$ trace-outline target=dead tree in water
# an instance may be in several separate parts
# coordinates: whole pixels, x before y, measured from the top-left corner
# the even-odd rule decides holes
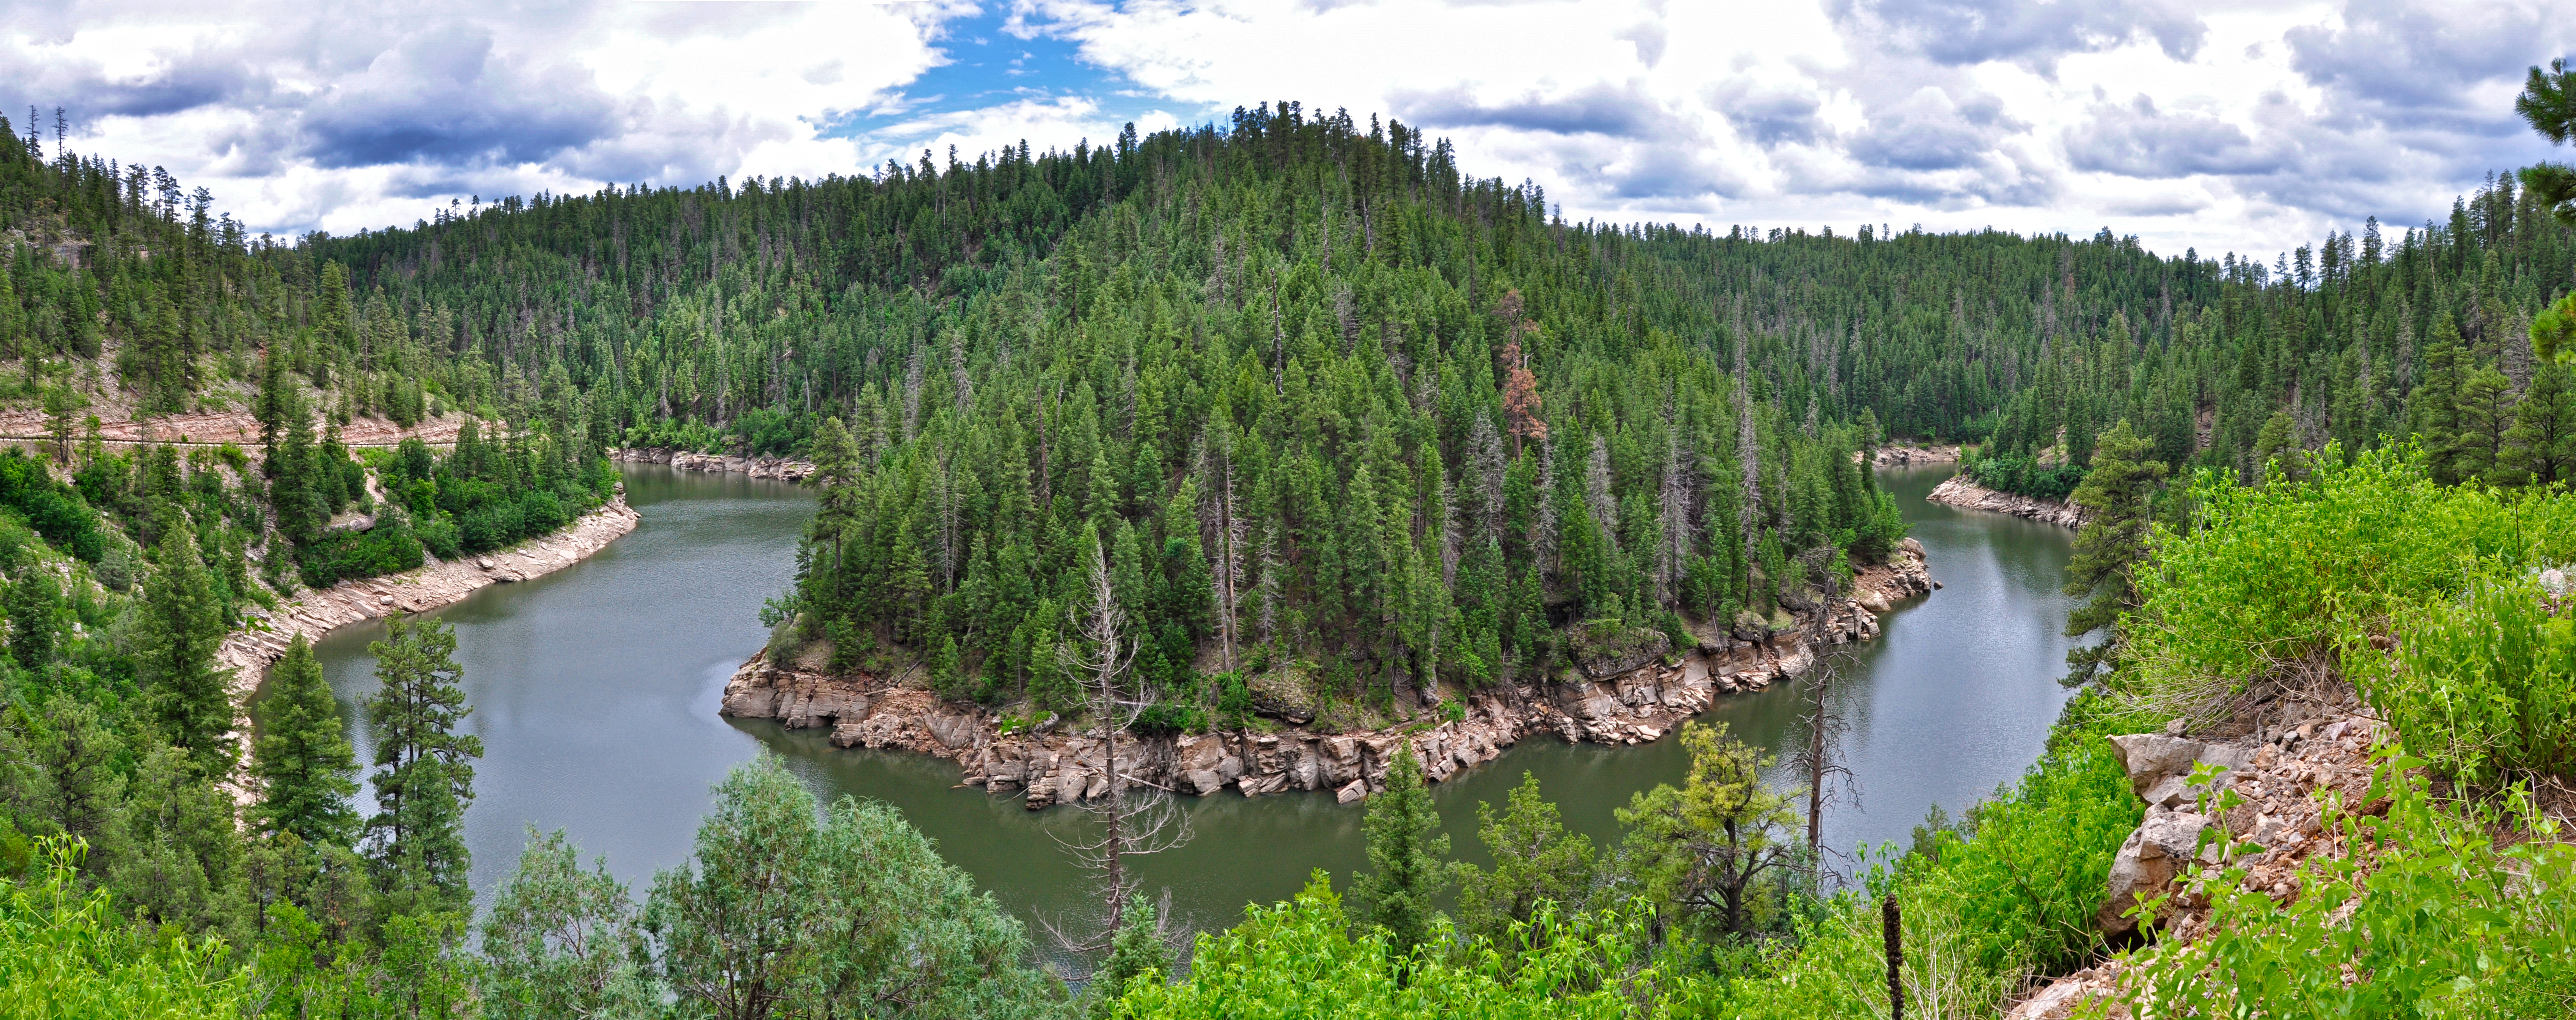
[[[1108,949],[1142,883],[1129,872],[1129,859],[1176,848],[1191,837],[1188,821],[1172,798],[1130,793],[1131,785],[1153,785],[1128,776],[1120,748],[1134,744],[1123,736],[1158,699],[1140,684],[1129,690],[1133,659],[1142,639],[1130,634],[1130,625],[1116,597],[1112,575],[1102,549],[1094,541],[1088,573],[1093,603],[1075,624],[1081,647],[1064,646],[1059,666],[1082,678],[1090,722],[1099,727],[1104,753],[1104,796],[1071,798],[1100,822],[1096,836],[1079,840],[1057,839],[1083,870],[1090,873],[1102,907],[1101,921],[1089,936],[1076,936],[1054,921],[1041,920],[1055,941],[1070,954],[1090,954]]]

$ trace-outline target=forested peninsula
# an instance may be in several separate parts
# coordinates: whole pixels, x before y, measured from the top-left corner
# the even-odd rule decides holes
[[[1277,102],[1237,110],[1231,121],[1046,151],[929,154],[855,174],[506,197],[351,236],[256,237],[168,174],[0,132],[0,396],[22,448],[1,453],[0,960],[0,1012],[199,1016],[1819,1016],[2100,1002],[2217,1014],[2336,1000],[2351,1014],[2548,1014],[2571,985],[2567,623],[2576,508],[2576,230],[2564,168],[2500,177],[2420,228],[2363,223],[2272,259],[2147,252],[2133,237],[1566,222],[1538,185],[1473,177],[1448,144],[1403,124]],[[1102,912],[1049,951],[890,807],[815,798],[769,757],[722,783],[690,858],[635,892],[537,832],[513,876],[478,905],[460,834],[480,753],[444,625],[396,616],[366,706],[374,807],[309,641],[287,640],[251,727],[218,649],[304,593],[482,557],[617,505],[612,459],[809,465],[819,501],[791,585],[758,610],[772,640],[727,692],[727,708],[960,758],[987,787],[1093,806],[1100,836],[1066,847],[1098,875]],[[1764,754],[1688,717],[1724,686],[1873,630],[1873,612],[1929,583],[1872,465],[1898,440],[1970,446],[1960,471],[1991,490],[2079,506],[2069,682],[2085,685],[2027,775],[1974,810],[1838,870],[1815,842],[1821,798],[1771,789]],[[1161,790],[1213,791],[1331,790],[1364,800],[1370,864],[1179,948],[1123,860],[1170,834]],[[1494,869],[1453,863],[1423,786],[1527,729],[1617,742],[1679,734],[1690,772],[1621,808],[1618,842],[1569,834],[1533,782],[1478,818]],[[2570,78],[2534,70],[2526,117],[2563,140]]]

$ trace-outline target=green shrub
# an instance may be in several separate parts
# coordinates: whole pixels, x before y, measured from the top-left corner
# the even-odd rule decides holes
[[[1129,981],[1113,1015],[1128,1020],[1277,1020],[1332,1017],[1341,1020],[1413,1020],[1430,1017],[1512,1020],[1519,1018],[1616,1018],[1630,1015],[1622,978],[1642,984],[1653,979],[1652,972],[1630,975],[1631,948],[1641,942],[1646,919],[1641,912],[1598,912],[1561,918],[1546,910],[1534,924],[1516,926],[1511,946],[1499,946],[1480,940],[1452,949],[1446,921],[1431,943],[1391,965],[1386,930],[1372,927],[1355,935],[1328,878],[1320,870],[1293,902],[1247,909],[1245,921],[1224,933],[1200,936],[1189,978],[1172,985],[1149,973]]]
[[[2458,597],[2435,600],[2401,610],[2392,617],[2394,651],[2384,654],[2366,643],[2350,643],[2343,658],[2346,674],[2368,701],[2439,771],[2481,785],[2516,772],[2576,776],[2576,620],[2552,615],[2541,588],[2529,575],[2489,575],[2471,583]]]
[[[1985,1015],[1991,1005],[2034,973],[2061,973],[2075,969],[2101,947],[2092,919],[2104,896],[2111,860],[2143,812],[2107,740],[2098,733],[2066,727],[2015,788],[1974,810],[1973,836],[1943,831],[1938,856],[1910,855],[1882,864],[1864,878],[1861,891],[1838,895],[1821,915],[1799,923],[1792,948],[1777,950],[1751,974],[1688,986],[1674,997],[1675,1015],[1791,1018],[1883,1015],[1887,1001],[1879,900],[1892,891],[1902,906],[1908,950],[1905,977],[1914,1016]]]
[[[43,877],[23,883],[0,878],[0,1016],[33,1020],[108,1018],[233,1018],[242,1015],[240,981],[214,977],[228,952],[220,938],[194,939],[185,934],[154,935],[122,918],[105,890],[83,891],[77,873],[80,845],[57,837],[42,840]]]
[[[1963,471],[1978,484],[1994,490],[2044,499],[2065,500],[2081,482],[2087,472],[2086,468],[2067,464],[2041,465],[2029,454],[1999,454],[1969,460],[1963,464]]]
[[[106,538],[100,527],[97,514],[79,493],[55,480],[43,464],[25,455],[23,451],[12,449],[0,453],[0,504],[21,512],[34,530],[59,548],[84,561],[96,563],[106,549]]]
[[[328,535],[299,549],[297,555],[302,583],[318,590],[345,580],[380,576],[416,568],[424,563],[422,543],[404,526],[381,526],[362,532],[345,532]]]
[[[2184,539],[2158,530],[2155,567],[2137,574],[2142,605],[2122,626],[2131,668],[2115,680],[2130,727],[2149,728],[2176,716],[2207,717],[2250,681],[2298,661],[2329,662],[2389,614],[2459,592],[2478,563],[2500,572],[2520,572],[2537,563],[2576,560],[2576,499],[2560,492],[2514,497],[2476,487],[2446,488],[2433,483],[2412,447],[2368,452],[2347,468],[2329,454],[2312,481],[2250,489],[2203,471],[2192,495],[2202,507],[2202,525]]]

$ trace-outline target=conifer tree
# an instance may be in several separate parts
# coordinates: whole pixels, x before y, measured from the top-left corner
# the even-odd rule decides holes
[[[1441,859],[1449,852],[1448,836],[1436,834],[1441,822],[1425,783],[1425,775],[1409,741],[1403,741],[1389,765],[1383,790],[1368,799],[1363,826],[1372,870],[1355,876],[1352,888],[1359,920],[1388,930],[1390,951],[1403,954],[1427,942],[1437,912],[1436,900],[1448,877]]]
[[[376,769],[371,778],[380,810],[365,823],[365,850],[387,879],[384,887],[417,894],[423,905],[432,908],[465,904],[470,857],[462,835],[463,816],[473,797],[474,760],[482,756],[482,745],[478,736],[457,732],[471,709],[460,686],[461,668],[454,662],[455,634],[438,619],[396,616],[387,619],[387,640],[370,643],[381,687],[366,703]]]
[[[2503,464],[2507,435],[2514,423],[2514,402],[2511,380],[2491,365],[2469,373],[2460,386],[2455,402],[2457,429],[2449,449],[2449,471],[2458,482],[2482,481],[2491,484],[2510,485],[2515,481],[2511,469]]]
[[[1175,959],[1170,946],[1163,937],[1160,910],[1142,895],[1134,896],[1123,914],[1120,926],[1113,937],[1108,955],[1091,978],[1089,1016],[1093,1020],[1108,1020],[1114,1015],[1117,1002],[1132,980],[1150,975],[1170,978]]]
[[[1773,760],[1729,735],[1725,723],[1708,726],[1688,721],[1679,737],[1692,762],[1681,788],[1666,784],[1632,796],[1629,806],[1614,813],[1627,832],[1623,854],[1628,872],[1649,898],[1716,921],[1716,935],[1740,937],[1755,924],[1759,885],[1765,878],[1797,867],[1800,848],[1790,832],[1797,818],[1787,798],[1769,788],[1760,774]]]
[[[50,570],[40,565],[24,565],[19,568],[17,578],[9,587],[6,602],[10,654],[21,668],[32,670],[41,668],[53,659],[62,621],[61,591]]]
[[[1471,938],[1482,936],[1504,945],[1513,924],[1530,922],[1542,903],[1552,903],[1566,916],[1588,909],[1599,876],[1591,837],[1565,829],[1557,806],[1544,798],[1535,775],[1525,773],[1523,782],[1509,793],[1505,808],[1498,813],[1490,802],[1478,804],[1479,837],[1496,862],[1490,873],[1468,862],[1455,865],[1461,932]]]
[[[262,782],[260,817],[270,831],[292,833],[309,844],[349,847],[354,841],[359,820],[351,803],[358,769],[337,703],[306,637],[298,632],[274,668],[270,679],[271,691],[259,704],[259,727],[253,746],[253,774]]]
[[[2515,111],[2538,133],[2556,145],[2576,140],[2576,70],[2570,70],[2564,57],[2552,60],[2546,73],[2540,66],[2530,66],[2525,89],[2516,99]],[[2542,163],[2520,170],[2520,178],[2540,207],[2566,226],[2576,227],[2576,169],[2562,164]]]
[[[2152,497],[2166,475],[2168,466],[2153,459],[2154,441],[2134,433],[2125,418],[2101,435],[2094,453],[2094,467],[2072,496],[2074,502],[2088,511],[2088,520],[2077,539],[2065,593],[2090,600],[2070,613],[2064,632],[2071,637],[2081,637],[2114,625],[2120,613],[2139,604],[2133,572],[2147,557]],[[2112,639],[2068,651],[2068,683],[2083,683],[2109,663],[2117,651]]]
[[[2576,371],[2564,365],[2544,364],[2535,371],[2532,382],[2517,405],[2514,427],[2506,434],[2507,450],[2503,465],[2531,484],[2544,486],[2557,482],[2576,482]]]
[[[174,744],[186,750],[192,765],[206,775],[220,775],[232,769],[236,759],[230,691],[231,670],[217,667],[216,652],[227,630],[212,578],[200,558],[194,536],[183,523],[166,530],[157,555],[159,563],[145,585],[144,612],[148,622],[137,660],[138,678],[148,695],[156,718]]]

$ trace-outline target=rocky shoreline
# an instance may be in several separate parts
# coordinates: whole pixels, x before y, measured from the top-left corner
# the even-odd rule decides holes
[[[1890,563],[1862,568],[1852,597],[1796,615],[1792,628],[1709,632],[1677,654],[1666,643],[1609,661],[1587,661],[1553,681],[1500,685],[1463,696],[1463,718],[1354,733],[1326,732],[1295,713],[1279,712],[1260,729],[1121,742],[1121,773],[1171,793],[1207,796],[1229,788],[1249,797],[1292,791],[1332,791],[1346,804],[1379,789],[1399,743],[1409,742],[1435,783],[1490,760],[1521,738],[1544,732],[1572,742],[1631,744],[1661,739],[1725,694],[1756,690],[1804,673],[1816,663],[1815,644],[1836,645],[1877,637],[1880,616],[1900,601],[1933,591],[1920,544],[1909,539]],[[776,719],[789,729],[825,728],[834,746],[905,750],[948,759],[961,767],[962,783],[998,793],[1018,790],[1030,810],[1104,795],[1108,787],[1105,742],[1092,735],[1000,732],[1001,716],[979,706],[950,704],[921,689],[866,674],[834,675],[771,661],[764,651],[741,666],[725,686],[722,712],[733,717]]]
[[[1921,445],[1898,442],[1877,448],[1872,464],[1878,467],[1908,467],[1958,462],[1962,456],[1962,449],[1957,445]]]
[[[606,505],[588,512],[561,531],[505,550],[449,561],[433,561],[423,567],[393,575],[344,582],[287,600],[273,613],[252,608],[244,628],[230,633],[217,650],[217,666],[232,669],[235,704],[245,705],[271,663],[281,656],[297,633],[315,642],[331,629],[394,614],[422,612],[451,604],[487,585],[528,580],[578,562],[636,528],[641,516],[627,505],[621,492]]]
[[[1987,488],[1961,474],[1945,480],[1925,497],[1929,502],[1963,508],[2001,513],[2079,530],[2087,522],[2084,509],[2067,502],[2006,493]]]
[[[606,452],[611,461],[666,464],[680,471],[744,473],[755,479],[768,479],[802,482],[815,473],[815,465],[806,461],[769,457],[745,457],[703,454],[681,450],[654,448],[613,448]]]

